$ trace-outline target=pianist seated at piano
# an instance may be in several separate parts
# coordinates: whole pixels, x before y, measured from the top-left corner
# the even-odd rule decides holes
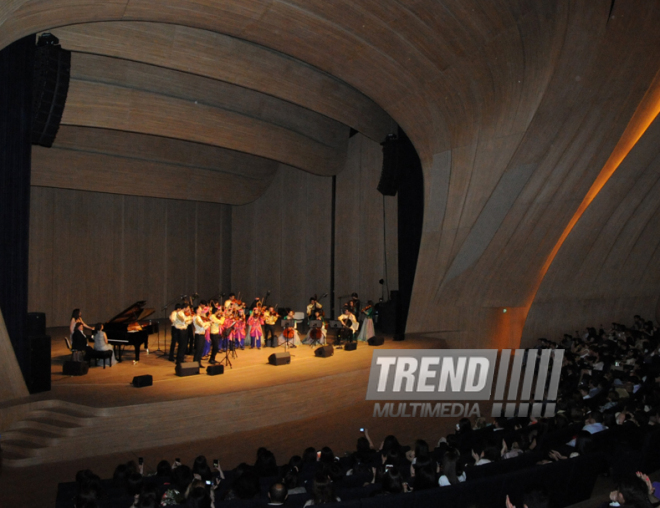
[[[113,347],[108,343],[107,337],[103,329],[103,325],[104,324],[100,323],[95,326],[94,341],[94,350],[99,351],[113,351]],[[113,353],[111,357],[111,366],[113,366],[118,362]]]
[[[71,349],[74,351],[85,351],[87,344],[87,336],[83,333],[83,329],[84,323],[80,322],[77,322],[71,338]]]

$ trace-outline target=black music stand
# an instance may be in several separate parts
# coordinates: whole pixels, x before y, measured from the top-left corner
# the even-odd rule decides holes
[[[319,331],[322,327],[322,323],[321,320],[311,320],[309,323],[310,328],[309,333],[309,337],[311,341],[310,343],[310,347],[313,347],[317,345],[321,345],[320,339],[312,339],[311,334],[313,329],[319,329]],[[323,338],[323,335],[321,335],[321,338]]]
[[[292,340],[284,336],[284,332],[287,328],[291,328],[294,332],[294,337],[296,332],[294,327],[296,320],[294,319],[282,319],[280,323],[283,329],[283,337],[285,342],[281,345],[276,346],[278,347],[283,346],[286,353],[290,347],[289,341]],[[295,343],[294,346],[295,348]],[[296,355],[291,355],[294,356]]]
[[[160,353],[159,357],[168,356],[169,352],[167,346],[167,328],[164,328],[164,346],[165,350],[161,350],[160,345],[160,319],[157,319],[158,325],[158,329],[157,342],[158,346],[156,350],[153,352],[160,352]]]
[[[220,364],[224,364],[225,366],[229,366],[229,368],[233,368],[230,359],[230,353],[232,358],[236,359],[237,357],[236,349],[235,344],[235,340],[229,337],[231,332],[235,325],[233,325],[227,329],[223,330],[222,334],[221,339],[227,341],[225,351],[224,350],[225,356],[220,360]]]

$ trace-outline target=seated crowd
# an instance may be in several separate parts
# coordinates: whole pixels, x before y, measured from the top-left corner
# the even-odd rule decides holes
[[[75,492],[59,493],[58,506],[93,508],[98,506],[147,508],[161,506],[209,507],[232,503],[242,506],[272,505],[305,506],[412,493],[476,482],[480,479],[533,467],[551,468],[550,464],[569,464],[581,457],[597,457],[597,472],[612,476],[618,487],[610,495],[610,506],[645,508],[660,504],[653,495],[654,488],[647,476],[637,471],[642,466],[650,473],[660,467],[660,333],[653,323],[636,316],[631,328],[614,323],[609,330],[589,328],[583,333],[567,334],[560,343],[539,338],[539,348],[564,349],[563,365],[555,416],[551,418],[520,417],[470,420],[464,417],[456,424],[456,432],[440,438],[435,447],[421,439],[409,446],[402,446],[394,435],[387,436],[377,448],[366,429],[357,440],[356,449],[338,458],[331,448],[308,448],[300,455],[293,455],[286,464],[277,464],[273,453],[265,448],[259,448],[254,464],[243,463],[231,471],[224,473],[216,460],[211,466],[203,455],[196,458],[192,466],[161,461],[152,475],[143,475],[142,466],[131,462],[118,466],[112,480],[102,480],[87,469],[77,474]],[[519,503],[529,508],[546,508],[555,504],[545,488],[530,487]],[[585,491],[588,498],[594,483]]]

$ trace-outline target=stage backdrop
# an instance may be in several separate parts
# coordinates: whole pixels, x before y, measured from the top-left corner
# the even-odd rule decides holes
[[[78,307],[82,309],[83,317],[88,324],[108,320],[135,301],[147,299],[147,306],[157,308],[154,317],[167,316],[172,308],[162,312],[161,307],[174,298],[197,290],[203,297],[210,297],[229,287],[231,206],[219,204],[100,193],[32,186],[30,226],[29,310],[46,312],[48,326],[68,325],[72,309]]]
[[[282,166],[271,186],[261,198],[247,205],[232,207],[232,288],[248,300],[257,295],[263,296],[270,288],[269,303],[304,310],[310,296],[331,292],[332,177],[321,177]],[[378,280],[387,278],[390,291],[398,288],[397,227],[396,197],[383,197],[377,190],[382,164],[381,146],[358,133],[350,138],[345,169],[336,177],[335,304],[339,312],[339,297],[357,291],[364,305],[368,299],[379,300],[383,289]],[[321,302],[327,309],[330,305],[329,297]],[[387,272],[384,266],[387,251]],[[388,244],[385,250],[384,235]]]

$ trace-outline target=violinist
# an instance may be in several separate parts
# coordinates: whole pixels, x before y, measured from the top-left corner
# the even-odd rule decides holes
[[[222,350],[225,351],[234,349],[234,345],[233,342],[235,338],[234,327],[235,329],[235,318],[233,312],[230,310],[225,310],[225,314],[224,321],[222,328],[222,334],[223,338],[222,343]],[[229,346],[231,341],[231,347]]]
[[[315,294],[314,296],[310,298],[309,302],[310,302],[307,306],[307,316],[309,320],[312,320],[314,315],[317,310],[322,312],[322,306],[317,300],[317,298]]]
[[[356,318],[360,324],[362,321],[361,306],[360,308],[361,303],[358,296],[358,293],[354,292],[351,295],[351,299],[347,302],[349,306],[350,310],[356,317]]]
[[[176,360],[177,364],[185,362],[185,356],[187,352],[187,347],[189,343],[188,335],[192,326],[192,317],[190,311],[189,313],[190,308],[188,304],[183,305],[178,304],[179,310],[177,310],[174,323],[176,330],[177,351]]]
[[[262,330],[262,326],[264,323],[264,319],[261,312],[261,306],[259,306],[254,308],[254,310],[252,314],[248,320],[248,324],[250,328],[251,350],[256,344],[257,349],[261,350],[261,345],[263,334]]]
[[[223,324],[225,320],[224,316],[222,314],[222,309],[213,309],[216,311],[209,314],[210,322],[210,329],[211,347],[212,345],[211,354],[209,360],[209,364],[215,364],[216,360],[215,359],[219,349],[219,343]]]
[[[373,301],[369,300],[366,307],[360,311],[364,316],[364,320],[362,326],[358,335],[357,340],[362,341],[366,341],[371,338],[375,336],[375,332],[373,320],[374,306]]]
[[[232,308],[236,301],[235,294],[230,292],[229,297],[224,303],[225,309],[230,309]]]
[[[275,347],[274,340],[275,342],[275,325],[279,316],[272,305],[264,313],[264,333],[265,347]]]
[[[193,324],[195,332],[195,352],[193,361],[198,362],[200,369],[202,366],[201,359],[202,359],[206,336],[206,332],[210,327],[210,322],[203,317],[204,306],[200,304],[196,309],[196,313],[193,319]]]
[[[187,327],[185,336],[187,341],[187,351],[183,354],[193,354],[194,347],[195,333],[193,323],[193,319],[195,315],[191,304],[186,302],[184,306],[184,313],[186,317]]]
[[[236,314],[236,318],[234,328],[234,339],[243,351],[246,335],[246,325],[244,309],[240,308]]]
[[[178,318],[177,319],[178,312],[182,310],[182,304],[176,304],[174,309],[169,317],[171,324],[171,339],[169,355],[168,360],[174,363],[175,353],[175,349],[179,341],[178,337],[179,333],[176,326]]]

